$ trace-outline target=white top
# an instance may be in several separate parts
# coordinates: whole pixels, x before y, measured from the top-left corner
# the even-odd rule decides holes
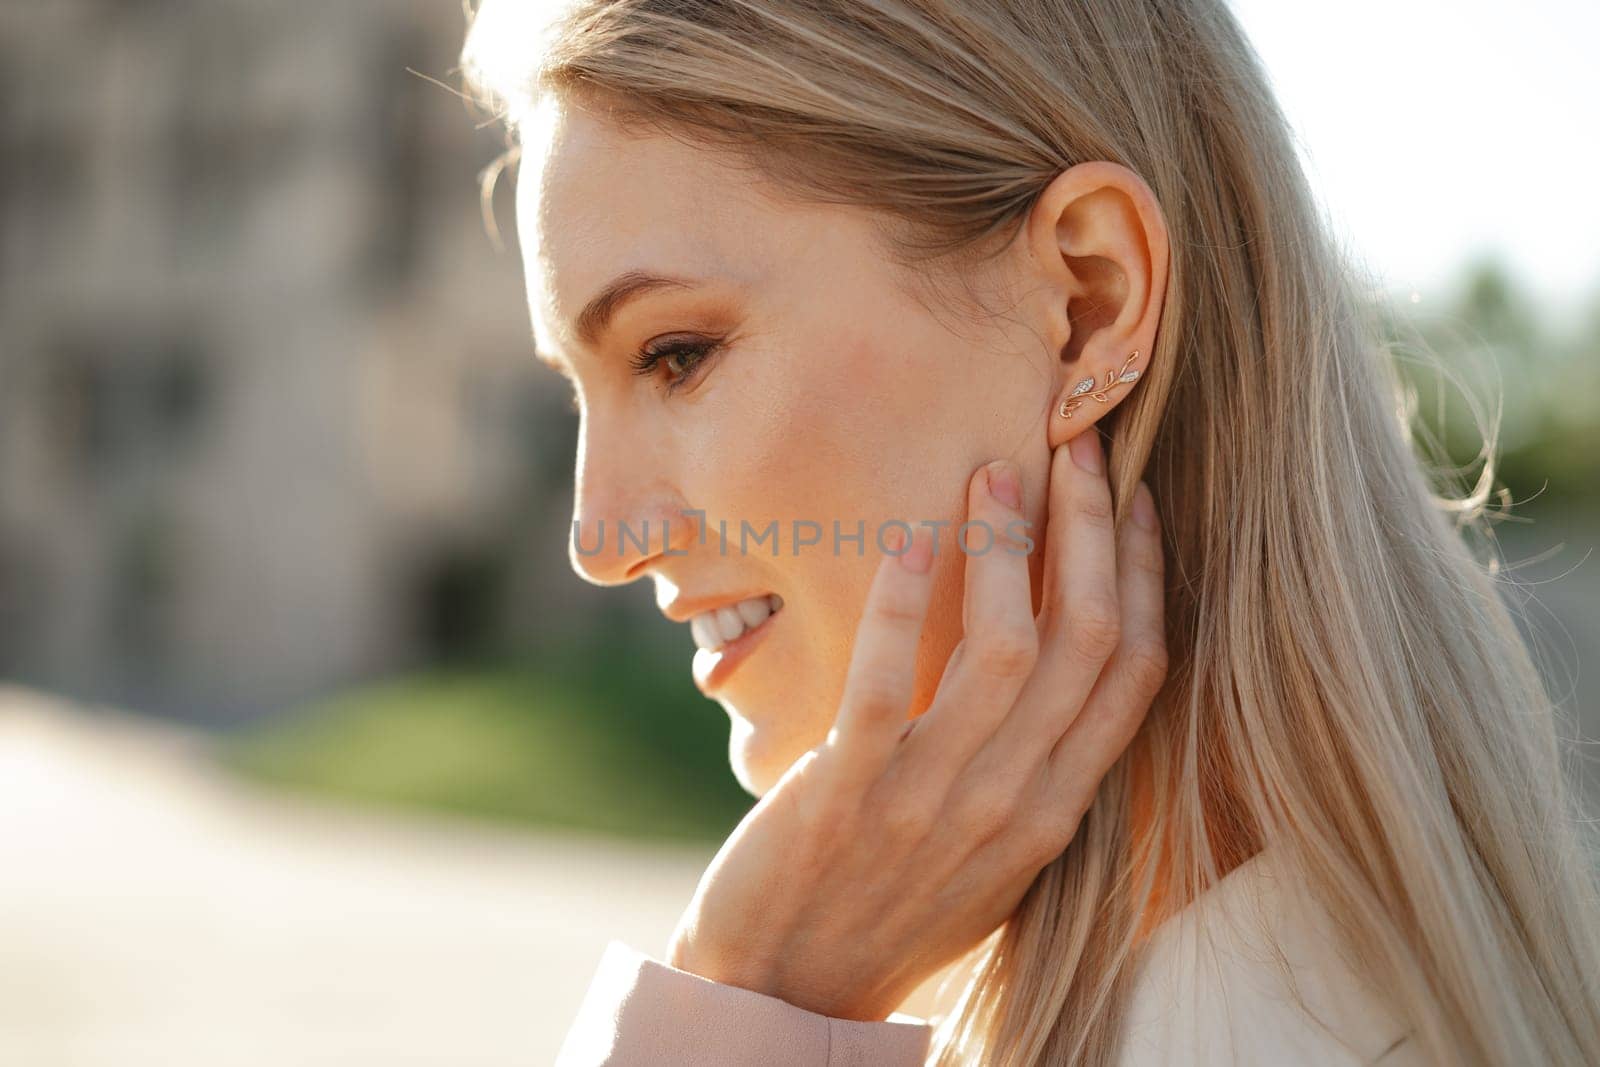
[[[1176,1063],[1199,1065],[1371,1064],[1404,1067],[1424,1063],[1407,1025],[1391,1013],[1380,994],[1341,957],[1331,918],[1291,884],[1274,861],[1277,855],[1270,849],[1251,858],[1157,928],[1144,948],[1126,1018],[1125,1067],[1152,1067]]]
[[[1155,930],[1141,950],[1128,1008],[1121,1067],[1339,1065],[1418,1067],[1423,1061],[1418,1047],[1375,990],[1339,956],[1330,918],[1284,878],[1270,849],[1245,862]],[[744,1067],[753,1064],[829,1067],[915,1067],[925,1062],[934,1028],[928,1022],[899,1011],[880,1023],[833,1019],[756,992],[677,970],[615,940],[609,943],[558,1058],[558,1067],[673,1065]]]

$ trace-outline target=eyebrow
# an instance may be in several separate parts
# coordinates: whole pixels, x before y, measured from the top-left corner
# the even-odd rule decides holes
[[[584,345],[592,346],[624,305],[630,301],[651,292],[667,289],[694,288],[697,283],[689,279],[655,274],[640,270],[631,270],[619,275],[601,289],[584,307],[576,318],[576,335]]]

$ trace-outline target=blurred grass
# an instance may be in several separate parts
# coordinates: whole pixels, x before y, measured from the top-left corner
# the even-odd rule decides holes
[[[560,651],[533,662],[485,663],[433,669],[358,687],[306,705],[223,741],[219,753],[224,764],[262,782],[368,803],[452,812],[517,823],[561,826],[622,836],[701,841],[722,840],[754,801],[738,785],[727,764],[728,723],[724,711],[682,684],[667,684],[666,666],[635,644],[606,642],[608,658],[580,649]],[[682,649],[676,651],[677,678],[685,678]]]
[[[1401,350],[1401,375],[1417,392],[1413,428],[1442,447],[1468,486],[1481,468],[1484,448],[1492,442],[1495,486],[1506,490],[1515,504],[1513,515],[1592,514],[1600,510],[1600,293],[1571,322],[1553,326],[1536,298],[1497,256],[1489,256],[1467,263],[1442,306],[1424,311],[1400,304],[1390,305],[1389,315],[1415,329],[1424,344],[1441,358],[1446,377],[1429,361],[1417,362],[1412,353]]]

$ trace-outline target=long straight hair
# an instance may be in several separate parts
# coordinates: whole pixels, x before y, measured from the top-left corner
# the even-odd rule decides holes
[[[1104,421],[1117,520],[1144,475],[1165,521],[1169,679],[1129,753],[1108,777],[1070,848],[1042,870],[1012,917],[967,959],[972,981],[936,1031],[931,1063],[1112,1063],[1147,904],[1190,900],[1256,849],[1269,846],[1345,935],[1345,946],[1437,1063],[1600,1064],[1600,904],[1564,772],[1556,712],[1505,600],[1509,588],[1485,516],[1493,494],[1493,443],[1475,483],[1446,485],[1414,433],[1373,284],[1328,235],[1259,60],[1223,0],[588,0],[567,4],[537,33],[508,33],[496,0],[477,12],[463,59],[469,83],[513,129],[546,92],[603,94],[617,118],[736,153],[797,198],[872,208],[891,224],[891,252],[908,265],[971,265],[1016,233],[1039,192],[1064,168],[1089,159],[1115,161],[1142,175],[1161,203],[1172,241],[1167,303],[1146,378]]]

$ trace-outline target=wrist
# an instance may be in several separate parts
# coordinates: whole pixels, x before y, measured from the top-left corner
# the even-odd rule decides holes
[[[666,958],[667,965],[717,983],[747,989],[761,994],[785,999],[770,969],[758,966],[756,961],[747,954],[736,960],[721,954],[708,952],[687,938],[675,938],[668,950]]]

